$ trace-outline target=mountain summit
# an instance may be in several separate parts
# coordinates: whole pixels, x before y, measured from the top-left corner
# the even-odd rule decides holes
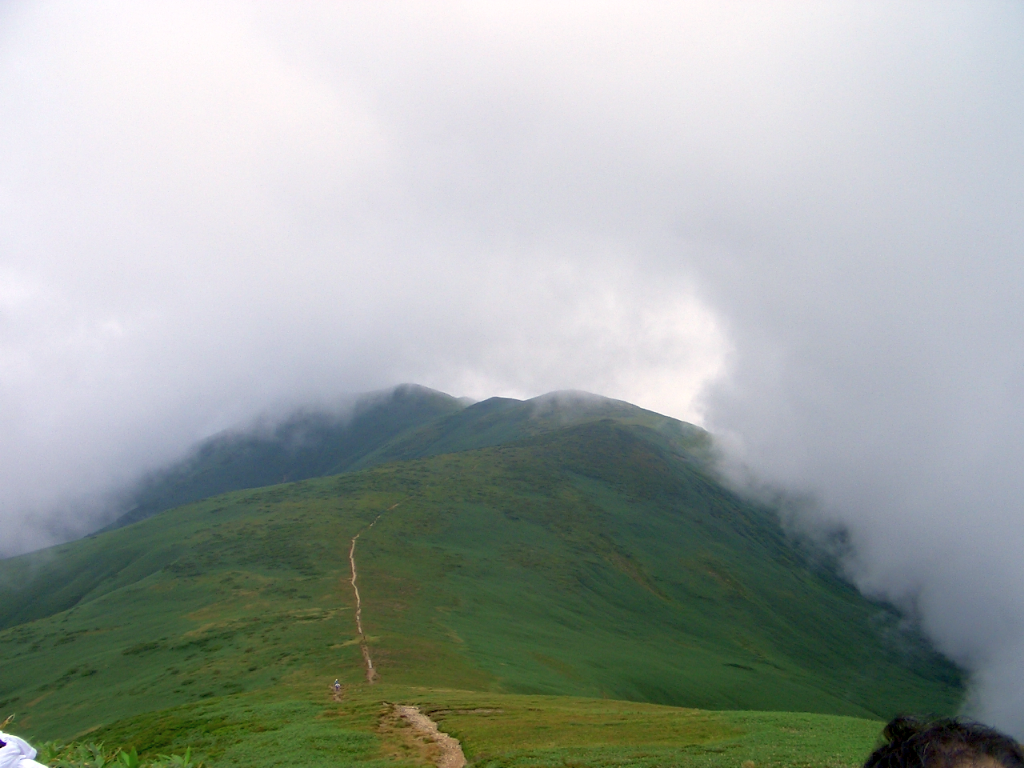
[[[139,521],[164,510],[229,491],[325,476],[367,468],[387,462],[497,445],[581,422],[610,418],[646,425],[691,443],[705,433],[698,428],[626,403],[580,391],[558,391],[526,401],[497,397],[475,403],[414,384],[405,384],[390,390],[364,395],[342,410],[299,410],[273,426],[229,431],[203,442],[185,459],[146,478],[131,494],[128,509],[109,529]]]
[[[219,436],[138,490],[136,506],[115,529],[75,542],[0,562],[0,704],[27,708],[26,722],[40,735],[67,735],[176,705],[254,692],[273,698],[338,678],[345,684],[597,697],[716,709],[782,710],[884,718],[900,711],[955,712],[963,694],[960,672],[910,632],[894,608],[865,599],[818,556],[787,537],[774,511],[745,501],[723,486],[710,468],[710,438],[702,429],[622,402],[576,392],[555,393],[526,401],[498,398],[470,404],[431,390],[408,386],[365,399],[345,415],[302,412],[270,430]]]

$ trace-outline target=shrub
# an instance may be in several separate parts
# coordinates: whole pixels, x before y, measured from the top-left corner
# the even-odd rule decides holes
[[[181,755],[159,755],[154,758],[140,758],[135,749],[129,751],[122,749],[107,750],[102,743],[81,743],[61,744],[57,742],[46,742],[39,746],[37,760],[50,768],[130,768],[203,768],[202,762],[193,760],[190,747]]]

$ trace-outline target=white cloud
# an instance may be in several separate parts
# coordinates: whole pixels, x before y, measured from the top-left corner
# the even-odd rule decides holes
[[[865,590],[916,597],[936,642],[977,670],[980,712],[1022,733],[1017,694],[996,680],[1020,680],[1021,574],[1012,543],[1019,540],[1021,385],[1021,81],[1020,10],[1009,4],[772,3],[570,4],[222,4],[23,3],[0,8],[0,520],[3,551],[20,551],[88,528],[107,489],[176,455],[198,437],[267,409],[412,380],[462,394],[536,394],[559,387],[588,389],[708,424],[741,440],[746,458],[763,477],[817,495],[826,514],[849,524],[857,547],[852,567]]]

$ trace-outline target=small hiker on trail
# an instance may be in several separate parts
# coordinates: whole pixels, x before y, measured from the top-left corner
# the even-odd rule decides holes
[[[36,750],[23,740],[19,738],[0,731],[0,768],[46,768],[34,760],[37,754]]]
[[[334,682],[334,687],[335,693],[336,693],[340,692],[341,686],[340,681],[341,680],[337,679]]]

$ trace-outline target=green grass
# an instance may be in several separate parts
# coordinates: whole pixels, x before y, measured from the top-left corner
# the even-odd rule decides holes
[[[166,510],[222,493],[366,469],[381,464],[510,443],[565,428],[604,419],[615,419],[618,423],[645,426],[663,445],[705,456],[710,446],[710,437],[700,428],[618,401],[578,392],[554,393],[526,401],[498,397],[470,405],[448,395],[416,385],[403,385],[389,392],[373,393],[360,398],[346,415],[324,411],[298,411],[271,430],[261,429],[220,434],[204,442],[186,459],[149,477],[131,494],[130,509],[110,527],[131,524]]]
[[[187,458],[145,479],[132,493],[124,515],[110,527],[117,527],[139,521],[162,511],[230,491],[330,475],[382,463],[377,457],[392,444],[452,414],[461,412],[466,405],[452,396],[414,385],[403,385],[389,392],[372,393],[359,398],[349,412],[298,411],[271,430],[259,429],[221,434],[204,442]]]
[[[107,743],[115,743],[136,749],[144,756],[181,751],[189,747],[197,758],[221,768],[236,768],[284,766],[355,765],[364,767],[414,765],[414,761],[394,758],[376,731],[381,702],[362,702],[340,715],[337,707],[291,698],[269,702],[264,697],[250,694],[211,699],[195,704],[148,713],[116,723],[90,734],[88,738]]]
[[[959,671],[902,628],[892,608],[868,601],[785,535],[771,511],[754,507],[724,490],[685,446],[700,450],[700,438],[641,417],[579,421],[501,445],[386,464],[366,471],[225,494],[51,550],[0,562],[0,713],[18,712],[21,731],[34,739],[96,738],[167,754],[191,745],[216,765],[263,765],[274,744],[300,744],[279,763],[299,764],[302,743],[354,765],[422,760],[398,726],[386,726],[381,701],[419,702],[457,736],[479,765],[772,765],[845,766],[860,762],[885,719],[900,711],[953,714],[963,694]],[[365,628],[382,685],[364,686],[347,557],[352,536],[361,532],[357,549]],[[324,687],[337,676],[348,686],[342,708],[324,701]]]
[[[414,703],[460,741],[470,764],[482,767],[693,766],[703,768],[741,768],[850,768],[861,764],[878,739],[881,722],[855,718],[795,713],[715,712],[627,702],[565,697],[515,695],[360,684],[348,687],[342,702],[327,701],[327,694],[288,689],[291,698],[269,703],[257,694],[240,694],[136,716],[97,730],[88,738],[136,749],[144,757],[191,749],[196,758],[223,768],[335,765],[360,766],[424,766],[423,749],[391,714],[390,702]]]

